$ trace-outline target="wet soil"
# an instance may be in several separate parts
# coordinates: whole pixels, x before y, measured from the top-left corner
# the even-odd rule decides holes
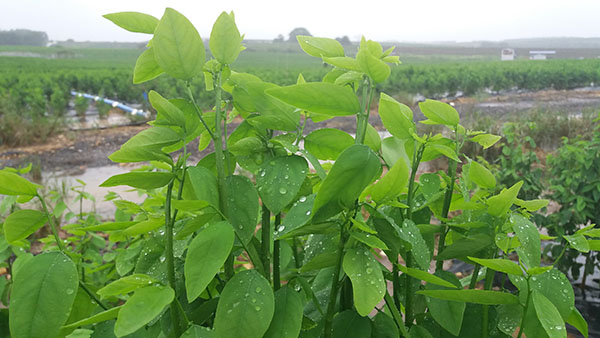
[[[88,168],[104,166],[113,164],[106,156],[115,151],[126,141],[131,137],[149,126],[144,124],[100,129],[95,129],[72,131],[67,131],[50,139],[47,143],[15,148],[0,147],[0,167],[24,165],[29,162],[39,163],[42,172],[53,171],[72,171],[76,174]],[[445,101],[453,104],[462,113],[466,114],[475,111],[500,117],[507,114],[516,113],[538,108],[562,111],[567,115],[578,114],[585,110],[600,109],[600,88],[582,88],[574,90],[563,91],[549,90],[534,92],[515,92],[483,97],[470,97],[450,98]],[[338,117],[319,123],[318,127],[335,128],[350,132],[355,131],[356,123],[354,116]],[[370,122],[377,130],[383,128],[375,107],[370,117]],[[192,157],[198,159],[212,149],[208,149],[201,153],[193,150],[198,148],[192,143]],[[305,129],[305,134],[315,129],[317,125],[309,121]],[[416,120],[422,118],[417,106],[414,106]],[[229,130],[233,130],[240,120],[229,126]]]

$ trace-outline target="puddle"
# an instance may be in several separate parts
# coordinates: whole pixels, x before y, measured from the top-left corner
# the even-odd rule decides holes
[[[102,219],[107,220],[113,219],[116,208],[111,201],[104,201],[104,196],[109,192],[115,192],[123,199],[138,203],[144,200],[145,195],[141,195],[136,191],[129,187],[125,186],[120,186],[107,188],[98,186],[103,182],[110,177],[117,174],[127,173],[134,168],[113,165],[86,169],[82,169],[82,172],[70,173],[61,172],[46,174],[43,175],[44,184],[50,187],[59,188],[64,184],[68,192],[67,205],[71,211],[78,214],[80,206],[78,201],[75,201],[76,193],[71,190],[71,188],[81,186],[77,179],[86,183],[84,191],[94,197],[95,201],[87,200],[83,201],[82,210],[87,211],[94,210]]]

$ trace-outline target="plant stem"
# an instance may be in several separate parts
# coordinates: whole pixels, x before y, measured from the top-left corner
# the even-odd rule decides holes
[[[395,306],[394,301],[386,291],[384,298],[385,302],[389,309],[396,324],[399,328],[401,332],[404,337],[408,337],[409,334],[407,329],[402,320],[401,314],[400,313],[397,307]]]
[[[456,176],[457,162],[448,158],[448,173],[450,177],[450,181],[444,196],[444,202],[442,210],[442,218],[447,219],[452,198]],[[445,220],[442,220],[443,229],[438,243],[438,254],[442,252],[445,246],[445,241],[448,230]],[[443,260],[436,260],[436,271],[440,271],[443,270]],[[459,147],[458,133],[456,128],[455,132],[456,138],[455,143],[456,141],[457,155],[460,145]]]
[[[45,213],[51,228],[51,230],[55,238],[55,240],[60,251],[62,252],[66,251],[63,243],[59,236],[57,225],[55,223],[54,219],[50,213],[49,212],[46,204],[44,199],[41,195],[37,194],[36,196],[37,196],[41,203],[43,209]]]
[[[472,275],[469,287],[469,289],[474,289],[477,283],[477,281],[480,269],[481,269],[481,265],[477,263],[475,263],[475,266]]]
[[[489,334],[489,330],[488,326],[489,320],[489,305],[483,305],[483,311],[482,315],[483,319],[482,322],[482,333],[481,337],[484,338],[488,338]],[[486,274],[484,288],[484,290],[490,290],[492,286],[495,273],[495,271],[491,269],[487,269]],[[474,279],[477,280],[477,278]]]
[[[223,144],[222,127],[221,100],[221,72],[218,72],[216,76],[215,87],[215,137],[214,142],[215,146],[216,164],[220,197],[220,209],[225,211],[226,202],[225,179],[226,174],[224,168]],[[227,216],[227,211],[223,213]]]
[[[295,237],[293,238],[292,239],[292,246],[294,261],[296,269],[300,269],[301,265],[300,257],[298,251],[298,241],[296,237]]]
[[[416,172],[417,172],[425,146],[421,144],[417,150],[416,145],[416,140],[413,155],[412,165],[407,198],[407,203],[408,207],[406,216],[407,220],[412,218],[412,213],[414,196]],[[409,275],[405,274],[406,283],[405,288],[405,326],[411,326],[414,319],[412,310],[413,305],[414,293],[412,286],[412,279]],[[412,268],[413,266],[412,252],[407,252],[404,258],[407,267]]]
[[[274,290],[277,291],[281,287],[280,274],[280,243],[279,239],[274,241],[273,262],[273,280]],[[275,221],[274,226],[276,230],[281,223],[281,215],[279,212],[275,217]]]
[[[261,236],[261,253],[263,265],[265,272],[265,278],[269,281],[271,281],[270,271],[271,241],[271,233],[270,214],[270,210],[263,203],[262,208]]]
[[[336,260],[336,264],[333,276],[326,315],[325,317],[324,334],[324,338],[332,338],[332,329],[333,319],[335,312],[335,308],[337,297],[340,275],[342,268],[343,256],[345,241],[346,243],[344,224],[340,228],[340,240],[338,246],[338,251]]]
[[[195,109],[195,111],[198,117],[206,130],[210,135],[213,140],[216,140],[216,138],[202,116],[202,113],[199,107],[196,102],[191,90],[191,86],[188,81],[187,85],[188,93],[189,98],[192,102]]]
[[[171,203],[174,181],[172,181],[168,184],[165,206],[165,216],[166,238],[166,251],[165,253],[167,265],[167,277],[169,285],[173,290],[176,290],[175,270],[174,265],[173,242],[173,225],[171,217]],[[173,325],[173,334],[178,337],[182,333],[180,326],[179,312],[176,301],[177,297],[170,304],[171,318]]]
[[[221,70],[216,74],[215,85],[215,131],[214,136],[211,132],[214,142],[217,174],[219,195],[219,208],[222,214],[228,216],[227,203],[227,192],[225,186],[225,178],[227,174],[225,171],[224,162],[222,127],[221,98],[222,91],[221,82]],[[231,255],[227,259],[224,267],[227,278],[231,278],[234,273],[234,267],[235,257]]]
[[[530,276],[528,276],[526,280],[527,280],[527,288],[528,292],[525,305],[524,310],[519,327],[519,330],[516,338],[521,338],[526,317],[528,310],[531,295],[530,280]]]
[[[307,123],[308,117],[305,115],[304,114],[304,119],[300,129],[297,136],[296,141],[295,139],[294,145],[298,146],[303,137],[303,133],[306,125]]]
[[[393,281],[392,279],[393,287],[393,299],[397,308],[400,308],[401,304],[401,301],[399,297],[400,283],[400,279],[399,270],[397,266],[397,264],[393,264]],[[398,261],[397,253],[393,261]]]
[[[371,96],[370,92],[372,88],[372,83],[369,78],[365,78],[363,82],[362,89],[362,111],[357,114],[357,120],[356,133],[355,144],[363,144],[364,142],[366,127],[368,120],[370,104],[369,100]]]
[[[79,286],[96,302],[99,306],[105,310],[108,310],[108,308],[86,285],[81,281],[79,281]]]

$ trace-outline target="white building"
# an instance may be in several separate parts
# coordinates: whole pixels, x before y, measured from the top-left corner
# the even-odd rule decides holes
[[[508,48],[503,48],[501,52],[501,60],[504,61],[510,61],[515,59],[516,55],[516,53],[514,49]]]
[[[530,55],[529,58],[531,60],[544,60],[548,59],[548,57],[556,54],[556,51],[552,51],[548,50],[545,51],[541,50],[543,51],[530,51],[529,54]]]

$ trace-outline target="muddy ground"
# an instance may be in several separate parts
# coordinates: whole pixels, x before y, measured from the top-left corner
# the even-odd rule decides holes
[[[106,157],[116,150],[131,137],[149,126],[145,125],[132,125],[109,128],[73,131],[67,131],[50,139],[47,143],[15,148],[0,147],[0,167],[11,166],[15,167],[31,162],[39,164],[42,172],[62,171],[67,175],[76,175],[84,172],[88,168],[106,166],[113,163]],[[533,109],[544,109],[563,112],[567,115],[577,114],[590,109],[600,109],[600,88],[584,88],[575,90],[563,91],[548,90],[535,92],[514,92],[498,95],[488,95],[481,97],[464,97],[447,99],[446,101],[454,104],[461,114],[468,114],[476,111],[498,117],[500,121],[503,116]],[[319,123],[319,127],[337,128],[352,133],[355,129],[355,117],[349,117],[339,117]],[[377,129],[382,129],[382,124],[376,113],[376,106],[369,120]],[[201,153],[192,150],[192,157],[198,159],[212,149],[208,149]],[[314,123],[309,122],[304,132],[309,132],[317,127]],[[422,116],[415,105],[415,117],[420,120]],[[188,149],[197,149],[196,143]],[[234,130],[236,123],[228,128]]]

